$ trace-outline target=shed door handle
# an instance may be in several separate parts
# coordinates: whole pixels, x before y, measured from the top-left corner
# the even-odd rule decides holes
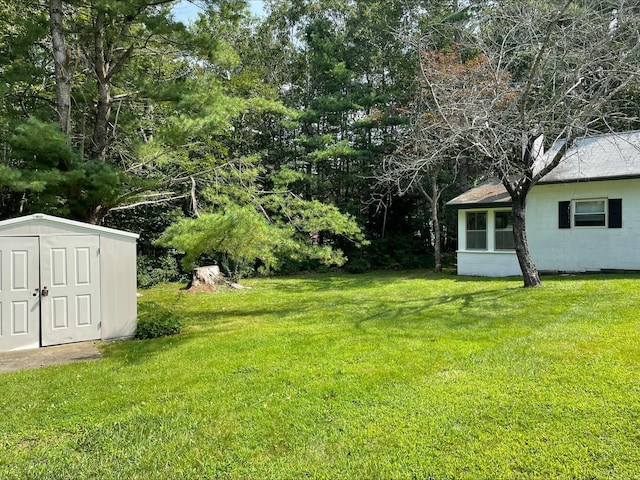
[[[48,296],[49,292],[47,288],[47,286],[44,286],[41,292],[41,295],[44,296]]]

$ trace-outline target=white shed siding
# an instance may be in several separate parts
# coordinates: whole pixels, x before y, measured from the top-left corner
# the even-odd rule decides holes
[[[58,234],[66,235],[81,234],[100,235],[100,280],[101,310],[101,336],[103,340],[131,336],[135,334],[137,321],[136,268],[136,241],[139,235],[122,231],[40,214],[27,216],[0,222],[0,235],[31,235],[36,236]]]
[[[536,185],[527,199],[527,234],[531,253],[535,264],[541,270],[580,272],[613,269],[640,270],[640,243],[637,238],[640,231],[640,181],[631,179],[623,180],[543,185]],[[622,228],[592,227],[573,227],[566,229],[558,229],[558,202],[586,199],[613,199],[622,198]]]
[[[101,250],[102,320],[102,338],[107,339],[131,336],[135,335],[137,313],[136,276],[136,243],[134,239],[101,234]]]

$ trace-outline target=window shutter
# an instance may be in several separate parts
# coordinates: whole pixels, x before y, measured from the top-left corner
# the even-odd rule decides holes
[[[608,199],[608,228],[622,228],[622,199]]]
[[[570,212],[571,208],[570,209],[571,201],[560,201],[558,205],[558,228],[563,229],[570,228],[571,224],[570,216]]]

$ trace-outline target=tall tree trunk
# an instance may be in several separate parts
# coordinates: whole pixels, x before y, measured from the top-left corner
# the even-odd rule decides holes
[[[94,206],[90,206],[87,210],[86,222],[95,225],[100,225],[105,216],[109,213],[110,207],[105,206],[101,205],[96,205]]]
[[[110,83],[98,81],[98,90],[99,94],[97,106],[96,117],[92,142],[92,158],[105,162],[107,155],[108,135],[109,121],[111,110],[111,90]]]
[[[541,285],[541,279],[538,271],[531,257],[527,241],[525,216],[526,210],[526,196],[519,196],[512,199],[513,225],[513,230],[515,241],[515,249],[520,267],[522,272],[525,287],[533,287]]]
[[[387,192],[387,199],[383,204],[384,212],[383,217],[383,221],[381,233],[381,238],[384,239],[386,235],[386,228],[388,215],[388,211],[390,207],[392,200],[391,194]]]
[[[458,176],[459,180],[458,182],[460,190],[463,192],[469,191],[470,187],[469,178],[468,159],[463,156],[460,158],[458,168]]]
[[[98,98],[96,116],[92,141],[92,158],[102,161],[106,161],[108,126],[111,109],[111,90],[110,77],[112,73],[109,62],[109,56],[105,40],[106,34],[105,15],[103,12],[99,12],[96,17],[95,24],[95,62],[94,67],[96,75],[98,90]]]
[[[439,199],[441,194],[441,190],[438,181],[442,167],[437,164],[431,172],[429,177],[430,183],[430,192],[427,192],[422,184],[418,184],[418,188],[431,208],[431,233],[433,240],[435,267],[435,272],[442,272],[442,237],[439,219]]]
[[[50,0],[49,5],[49,20],[54,64],[56,88],[56,102],[59,126],[61,131],[68,135],[71,133],[71,92],[72,76],[69,66],[69,57],[64,34],[62,0]]]
[[[442,272],[442,243],[439,216],[439,202],[440,192],[438,184],[438,172],[435,172],[431,179],[432,185],[431,200],[431,217],[434,242],[433,246],[434,250],[435,267],[434,269],[437,273]]]

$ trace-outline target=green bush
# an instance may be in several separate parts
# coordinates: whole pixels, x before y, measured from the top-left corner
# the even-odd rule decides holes
[[[176,314],[154,302],[142,302],[138,304],[138,319],[135,337],[139,339],[148,339],[177,334],[182,331],[182,321]]]
[[[187,276],[183,272],[178,261],[174,255],[168,254],[160,256],[142,255],[138,255],[137,260],[137,283],[140,288],[147,288],[162,283],[180,281],[186,280]]]
[[[360,273],[364,273],[371,269],[371,263],[366,259],[362,257],[358,257],[352,260],[351,260],[345,265],[345,269],[347,272],[356,274]]]
[[[457,256],[456,252],[446,252],[442,254],[442,261],[443,267],[455,267],[457,264]]]

